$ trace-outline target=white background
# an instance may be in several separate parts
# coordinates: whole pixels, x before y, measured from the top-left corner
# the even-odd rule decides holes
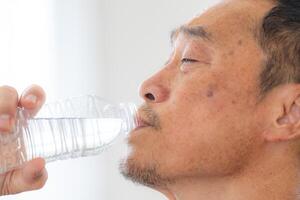
[[[166,60],[171,51],[169,41],[170,31],[204,10],[218,0],[181,0],[48,0],[0,0],[0,85],[4,84],[14,86],[20,92],[33,82],[40,85],[47,91],[47,96],[50,101],[57,99],[86,94],[95,94],[107,98],[114,102],[123,102],[132,101],[137,103],[141,102],[138,96],[138,88],[142,81],[159,69]],[[118,167],[119,160],[126,151],[126,146],[120,138],[111,149],[98,156],[73,160],[53,162],[47,165],[49,176],[48,181],[43,189],[12,196],[1,197],[2,200],[84,200],[98,200],[141,199],[145,200],[166,199],[161,194],[144,187],[135,185],[125,179],[119,174]]]

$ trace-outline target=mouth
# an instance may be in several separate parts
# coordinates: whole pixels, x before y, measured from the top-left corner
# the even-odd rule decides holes
[[[136,128],[132,131],[135,131],[143,128],[150,127],[154,126],[142,117],[139,115],[138,115],[136,119]]]

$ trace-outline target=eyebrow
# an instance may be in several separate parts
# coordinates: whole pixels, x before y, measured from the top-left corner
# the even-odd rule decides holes
[[[184,25],[172,31],[171,32],[170,39],[171,37],[171,44],[173,45],[174,42],[178,35],[181,33],[185,34],[189,36],[201,39],[212,42],[212,37],[211,33],[210,33],[202,26],[188,26]]]

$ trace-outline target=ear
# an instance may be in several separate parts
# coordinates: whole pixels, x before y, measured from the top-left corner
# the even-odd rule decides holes
[[[300,84],[287,84],[287,85],[276,87],[268,96],[268,100],[269,111],[271,111],[268,116],[271,121],[271,126],[268,127],[263,136],[265,140],[271,142],[286,141],[300,138]]]

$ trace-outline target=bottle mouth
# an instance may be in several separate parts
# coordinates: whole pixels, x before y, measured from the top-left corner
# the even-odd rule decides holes
[[[137,108],[135,104],[133,103],[122,103],[120,104],[121,112],[121,116],[123,120],[122,129],[122,130],[124,133],[129,134],[129,132],[136,128],[138,123],[137,110]]]

